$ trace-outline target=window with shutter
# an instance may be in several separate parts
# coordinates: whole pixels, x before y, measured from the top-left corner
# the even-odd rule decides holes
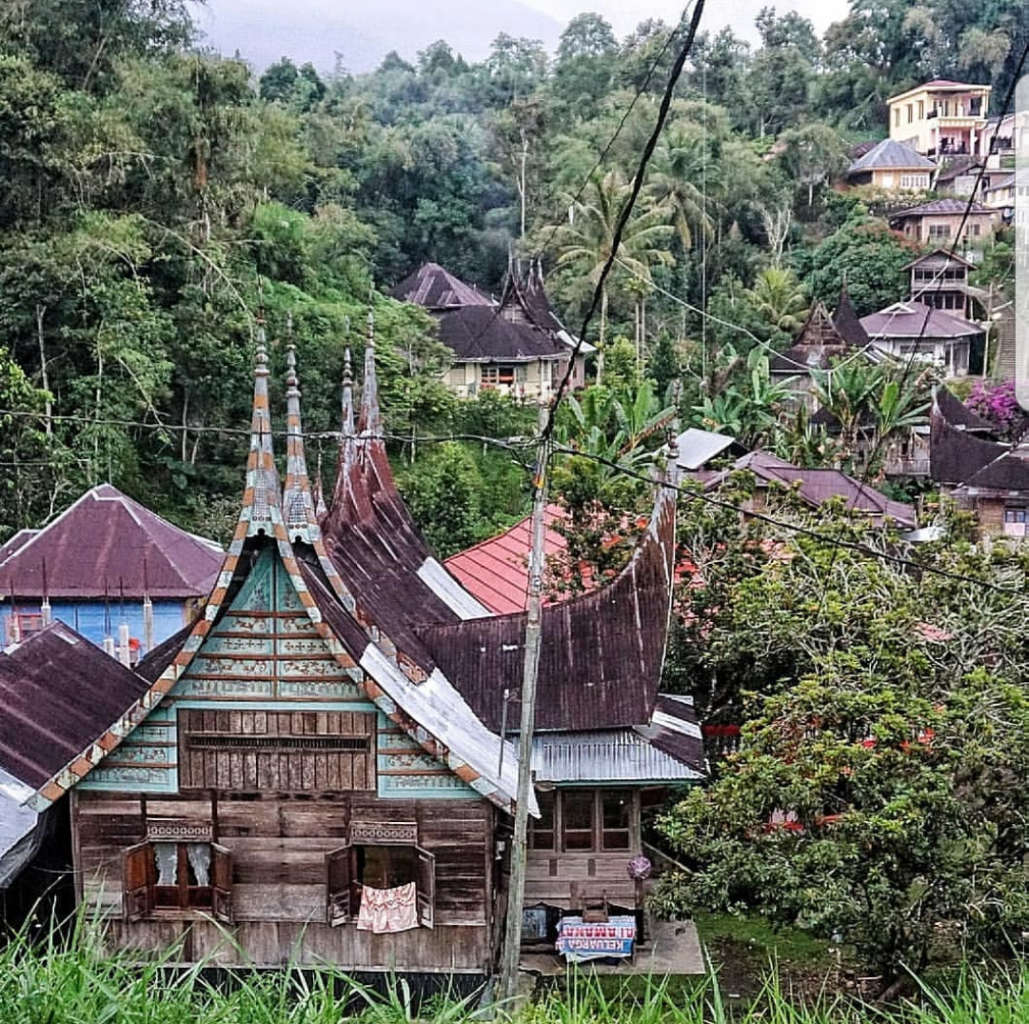
[[[197,911],[210,913],[220,921],[232,922],[232,858],[229,850],[212,842],[180,842],[152,839],[127,849],[123,857],[123,902],[126,919],[132,921],[167,911],[179,912]]]
[[[435,884],[435,858],[433,854],[416,846],[417,858],[417,870],[416,887],[417,905],[419,924],[430,929],[434,927]]]
[[[353,867],[354,851],[350,844],[345,845],[326,854],[327,902],[327,921],[330,926],[335,927],[348,923],[356,916],[356,903],[354,889],[354,872]]]
[[[123,862],[123,907],[126,920],[137,921],[149,915],[153,910],[154,888],[156,877],[153,852],[150,843],[141,843],[126,850]]]
[[[217,920],[227,923],[232,923],[232,856],[229,850],[217,844],[210,844],[211,856],[212,914]]]

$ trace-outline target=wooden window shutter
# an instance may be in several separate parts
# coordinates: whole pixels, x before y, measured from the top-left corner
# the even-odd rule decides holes
[[[232,911],[232,856],[229,850],[217,844],[211,843],[211,851],[212,913],[216,920],[227,923],[231,923],[233,918]]]
[[[416,846],[417,860],[416,886],[417,892],[417,908],[419,924],[430,929],[434,927],[435,879],[435,858],[433,854]]]
[[[125,919],[129,921],[137,921],[149,915],[154,909],[154,887],[156,880],[156,873],[153,849],[150,843],[144,842],[131,847],[125,851],[123,861],[123,907]]]
[[[326,854],[327,923],[333,928],[350,922],[356,915],[354,891],[353,849],[349,843]]]

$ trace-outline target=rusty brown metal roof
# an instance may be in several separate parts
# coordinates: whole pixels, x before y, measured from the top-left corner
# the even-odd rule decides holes
[[[46,527],[27,537],[16,535],[3,549],[7,556],[0,564],[0,593],[42,598],[45,589],[51,598],[95,599],[123,594],[136,598],[175,599],[207,596],[225,557],[219,545],[179,529],[107,483],[91,489]]]
[[[147,682],[63,623],[55,622],[0,657],[0,767],[31,786],[39,786],[57,774],[110,727],[148,688]]]
[[[392,297],[398,300],[415,304],[436,311],[464,306],[493,306],[492,300],[475,287],[462,281],[437,264],[429,262],[423,265],[407,277],[391,291]]]
[[[670,607],[671,582],[675,560],[674,524],[675,510],[674,492],[662,487],[648,528],[628,565],[610,585],[543,609],[537,704],[536,727],[542,730],[575,730],[608,729],[648,724],[654,707],[663,663]],[[525,612],[453,624],[422,627],[419,632],[438,664],[483,721],[493,730],[500,729],[505,716],[510,728],[517,722],[525,627]]]

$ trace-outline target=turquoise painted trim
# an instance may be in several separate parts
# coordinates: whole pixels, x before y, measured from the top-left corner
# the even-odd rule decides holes
[[[197,710],[293,711],[298,712],[306,711],[372,713],[376,711],[375,706],[367,701],[355,702],[272,700],[253,701],[245,700],[236,701],[176,698],[173,707]]]

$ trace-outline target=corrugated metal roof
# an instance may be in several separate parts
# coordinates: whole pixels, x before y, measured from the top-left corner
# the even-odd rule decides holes
[[[149,688],[147,682],[64,624],[57,621],[0,656],[0,766],[29,786],[41,786],[87,748]]]
[[[885,139],[855,161],[847,171],[848,176],[877,169],[893,168],[898,169],[931,170],[935,169],[935,163],[905,144],[892,139]]]
[[[736,442],[732,436],[690,427],[676,438],[677,454],[677,464],[680,468],[691,471],[699,469],[706,463],[731,447]]]
[[[435,311],[469,305],[492,306],[491,300],[476,288],[462,281],[437,264],[429,262],[423,265],[405,279],[391,291],[391,295],[398,300],[413,303]]]
[[[122,590],[127,597],[142,598],[147,590],[152,598],[186,598],[207,596],[225,557],[219,545],[179,529],[106,483],[88,491],[48,526],[26,537],[19,533],[3,547],[8,556],[0,563],[0,594],[42,598],[46,576],[46,590],[51,598],[99,599],[107,594],[114,600]]]
[[[663,662],[670,606],[670,591],[675,562],[674,524],[675,508],[674,493],[662,486],[648,528],[626,568],[609,585],[543,609],[536,726],[542,730],[601,729],[639,725],[650,722]],[[418,631],[435,660],[478,715],[491,729],[499,729],[504,716],[505,691],[511,701],[520,690],[525,628],[524,612],[454,624],[430,625]]]
[[[912,338],[923,340],[958,338],[978,335],[984,332],[979,325],[953,314],[917,301],[909,300],[896,303],[868,316],[862,318],[861,322],[871,338]]]
[[[36,811],[23,805],[24,801],[33,795],[34,789],[0,767],[0,890],[6,887],[23,865],[23,860],[14,848],[36,828],[38,816]]]
[[[613,783],[697,781],[704,777],[703,773],[662,751],[632,729],[617,729],[586,732],[536,734],[533,745],[533,767],[536,782],[571,783],[602,782]]]
[[[505,531],[447,559],[445,565],[467,590],[493,613],[500,615],[525,611],[529,580],[527,561],[531,543],[531,517],[527,517]],[[545,511],[545,556],[549,557],[566,549],[567,543],[565,537],[554,529],[552,524],[557,520],[565,518],[566,514],[560,506],[551,503]]]

